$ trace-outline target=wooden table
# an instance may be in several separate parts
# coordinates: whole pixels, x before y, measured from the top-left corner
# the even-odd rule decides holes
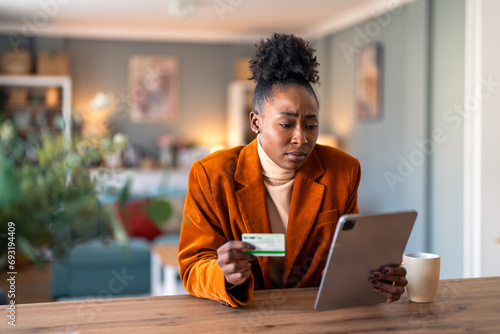
[[[457,333],[469,331],[476,333],[500,333],[500,277],[492,278],[449,280],[441,280],[435,302],[428,304],[410,303],[406,297],[396,303],[321,312],[315,312],[313,306],[318,288],[256,291],[254,301],[249,307],[229,308],[212,301],[195,298],[190,295],[135,298],[53,303],[27,304],[17,306],[15,332],[7,323],[7,312],[3,306],[0,312],[0,332],[33,333],[61,333],[66,332],[91,333],[145,333],[149,332],[168,333],[186,332],[191,333],[207,332],[222,333],[261,333],[268,332],[301,333],[343,332],[356,333],[360,332],[383,333],[387,332],[410,333]]]

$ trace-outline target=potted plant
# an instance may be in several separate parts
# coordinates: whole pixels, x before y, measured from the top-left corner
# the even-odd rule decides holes
[[[33,246],[49,245],[56,254],[64,254],[75,238],[88,236],[96,222],[104,218],[95,191],[95,182],[91,178],[88,171],[92,147],[77,139],[69,142],[60,135],[55,135],[47,131],[42,131],[41,142],[34,138],[22,138],[8,119],[0,127],[0,183],[2,187],[0,194],[0,216],[1,228],[0,233],[1,251],[5,251],[5,226],[9,221],[15,224],[16,247],[31,259],[35,259],[33,250]]]
[[[96,190],[96,181],[90,176],[90,169],[95,152],[101,150],[92,140],[75,137],[69,141],[59,134],[43,131],[41,138],[22,137],[9,119],[0,124],[0,257],[6,254],[8,239],[8,223],[12,221],[15,226],[15,244],[17,249],[33,261],[37,259],[34,248],[48,244],[54,256],[63,256],[72,246],[76,239],[104,235],[106,231],[96,230],[97,222],[109,219],[99,202]],[[155,203],[151,213],[154,221],[165,221],[171,211],[170,204],[165,202],[161,204]],[[127,186],[120,197],[123,204],[127,199]],[[117,224],[108,224],[112,228]]]

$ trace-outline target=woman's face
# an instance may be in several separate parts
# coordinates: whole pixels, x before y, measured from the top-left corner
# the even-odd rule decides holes
[[[252,112],[250,115],[252,131],[258,130],[260,133],[260,143],[268,156],[279,166],[286,169],[295,170],[299,169],[312,151],[315,145],[318,136],[319,116],[319,109],[318,104],[314,96],[304,87],[294,85],[284,89],[275,89],[271,98],[266,100],[262,107],[262,111],[258,113]]]

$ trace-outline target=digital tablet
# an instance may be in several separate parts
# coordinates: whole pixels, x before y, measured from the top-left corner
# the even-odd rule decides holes
[[[369,215],[358,215],[354,214],[342,216],[339,220],[336,229],[315,304],[315,310],[320,311],[381,303],[386,301],[386,297],[375,292],[369,282],[374,271],[377,271],[386,266],[399,266],[409,237],[417,215],[415,211]]]

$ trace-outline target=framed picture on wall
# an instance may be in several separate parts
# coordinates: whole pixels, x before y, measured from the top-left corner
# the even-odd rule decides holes
[[[171,122],[175,120],[178,112],[178,62],[175,57],[146,55],[135,55],[130,58],[129,63],[129,76],[128,81],[130,101],[130,118],[132,122]]]
[[[370,44],[359,51],[356,73],[356,85],[355,94],[358,119],[363,120],[377,120],[381,118],[382,100],[382,46],[379,44]]]

